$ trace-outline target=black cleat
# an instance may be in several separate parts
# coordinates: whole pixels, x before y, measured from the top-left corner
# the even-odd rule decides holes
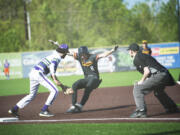
[[[17,118],[19,117],[18,111],[13,110],[15,109],[10,109],[8,112],[8,113]]]
[[[80,113],[81,112],[81,108],[75,105],[76,106],[72,105],[66,112],[67,113]]]
[[[77,112],[81,112],[83,107],[81,104],[77,103],[75,104],[76,110]]]
[[[130,118],[146,118],[147,116],[147,115],[145,110],[137,110],[133,112],[130,116]]]

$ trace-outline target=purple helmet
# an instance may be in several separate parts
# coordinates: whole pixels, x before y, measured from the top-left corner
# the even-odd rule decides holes
[[[69,52],[69,48],[67,44],[61,44],[61,46],[60,44],[56,50],[57,52],[62,53],[68,53]]]

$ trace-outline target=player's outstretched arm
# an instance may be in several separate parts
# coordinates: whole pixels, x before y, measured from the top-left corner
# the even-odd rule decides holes
[[[118,46],[114,46],[110,51],[107,51],[103,53],[99,54],[98,55],[97,57],[98,59],[106,57],[110,55],[118,49]]]
[[[49,42],[55,45],[59,45],[58,41],[48,40]]]
[[[77,55],[79,55],[75,52],[71,52],[67,53],[68,56],[75,57],[73,58],[77,60]]]
[[[74,54],[70,52],[66,54],[69,56],[72,56],[73,58]]]

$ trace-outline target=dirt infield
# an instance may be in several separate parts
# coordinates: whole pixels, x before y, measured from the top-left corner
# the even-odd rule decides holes
[[[137,119],[129,119],[129,115],[135,110],[135,106],[132,93],[133,86],[123,87],[103,88],[99,88],[93,91],[87,103],[84,107],[82,113],[71,114],[67,114],[66,111],[70,106],[71,102],[71,96],[65,96],[60,92],[53,105],[49,108],[51,112],[55,114],[55,116],[50,118],[44,118],[37,116],[44,103],[48,95],[48,93],[37,94],[36,98],[27,106],[19,112],[20,116],[20,120],[23,124],[23,122],[41,122],[45,120],[48,122],[86,122],[90,123],[91,122],[95,123],[96,122],[114,122],[125,121],[129,122],[133,121],[137,121]],[[147,105],[148,111],[148,118],[139,120],[140,121],[159,121],[159,120],[180,122],[180,113],[170,114],[165,114],[163,108],[154,96],[153,92],[145,97]],[[7,113],[9,109],[21,99],[24,95],[19,95],[17,96],[10,96],[0,97],[0,118],[5,117],[9,117],[11,116]],[[178,104],[180,104],[180,85],[175,86],[166,88],[166,91],[173,100]],[[80,90],[78,100],[82,95],[84,91]]]

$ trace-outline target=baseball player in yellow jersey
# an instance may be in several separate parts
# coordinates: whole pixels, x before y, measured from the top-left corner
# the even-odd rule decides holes
[[[142,42],[142,46],[141,50],[143,54],[146,54],[151,55],[152,51],[151,52],[151,48],[148,47],[148,43],[147,40],[143,40]]]
[[[73,83],[72,88],[74,92],[73,91],[72,98],[72,105],[67,111],[67,113],[76,113],[81,112],[83,107],[86,103],[91,93],[94,89],[98,88],[101,82],[101,80],[99,76],[98,64],[97,64],[99,59],[106,57],[110,55],[118,49],[118,46],[116,46],[112,49],[109,51],[104,52],[100,54],[93,54],[89,53],[88,48],[85,46],[80,46],[82,47],[78,48],[78,53],[70,54],[67,55],[74,56],[75,59],[78,60],[82,68],[84,74],[84,78],[80,79]],[[82,98],[81,99],[80,103],[77,102],[77,91],[80,89],[84,89],[84,93]]]

